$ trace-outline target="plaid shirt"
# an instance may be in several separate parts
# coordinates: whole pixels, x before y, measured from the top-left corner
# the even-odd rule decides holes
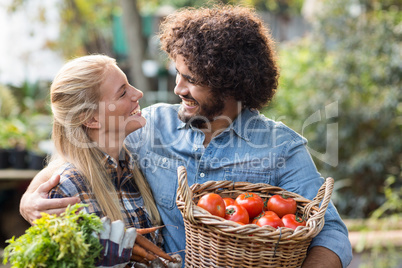
[[[117,175],[117,161],[109,155],[105,154],[105,167],[111,178],[116,191],[119,197],[120,206],[126,228],[134,227],[135,228],[148,228],[153,226],[148,214],[145,209],[143,199],[136,185],[131,171],[136,168],[133,159],[129,153],[125,153],[125,160],[118,160],[123,172],[120,180]],[[90,205],[84,208],[88,213],[94,213],[100,217],[104,217],[98,203],[84,181],[83,176],[72,163],[66,163],[54,174],[60,174],[60,183],[49,192],[49,198],[59,198],[77,196],[81,199],[81,203]],[[162,244],[162,238],[159,233],[159,231],[145,236],[159,246]]]

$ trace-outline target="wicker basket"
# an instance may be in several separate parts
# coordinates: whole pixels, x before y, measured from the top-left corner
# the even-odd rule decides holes
[[[184,218],[186,237],[186,250],[185,267],[301,267],[311,241],[321,230],[324,224],[324,216],[332,194],[334,180],[329,177],[319,190],[316,197],[311,201],[299,195],[268,184],[252,184],[247,182],[211,181],[201,184],[195,184],[190,187],[188,186],[186,169],[179,166],[178,171],[178,186],[176,203]],[[271,195],[284,193],[296,200],[299,212],[303,213],[307,219],[307,224],[294,230],[287,228],[276,229],[270,226],[260,227],[254,224],[242,225],[213,215],[196,205],[201,196],[212,192],[217,193],[223,197],[235,197],[244,192],[252,192],[257,193],[263,198],[271,197]]]

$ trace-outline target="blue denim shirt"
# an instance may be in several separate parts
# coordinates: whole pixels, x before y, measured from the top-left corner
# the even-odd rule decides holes
[[[324,182],[317,170],[306,148],[306,139],[281,123],[270,120],[254,110],[245,109],[228,128],[212,140],[205,149],[203,145],[204,137],[203,132],[180,121],[177,114],[180,105],[157,104],[143,110],[143,115],[148,119],[145,127],[130,134],[126,139],[127,148],[132,152],[149,183],[163,221],[166,226],[163,232],[166,252],[177,252],[185,249],[185,232],[182,216],[175,203],[177,186],[177,167],[184,165],[187,170],[187,177],[189,185],[214,180],[246,181],[254,183],[260,182],[277,186],[311,199],[315,197],[319,188]],[[334,206],[330,203],[325,216],[325,225],[319,235],[313,239],[311,246],[323,246],[335,252],[341,260],[343,267],[347,266],[353,257],[347,229]]]

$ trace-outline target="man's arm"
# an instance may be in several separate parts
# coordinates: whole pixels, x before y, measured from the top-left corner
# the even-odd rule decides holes
[[[337,254],[336,254],[330,250],[324,247],[318,246],[311,248],[307,255],[307,256],[303,263],[302,268],[308,268],[312,267],[317,268],[342,268],[342,265],[340,260]]]
[[[59,215],[60,213],[64,212],[67,206],[80,202],[80,200],[78,197],[74,197],[55,199],[48,199],[48,193],[51,189],[57,185],[60,179],[60,176],[51,177],[56,168],[50,167],[46,167],[33,178],[27,190],[22,197],[20,203],[20,212],[24,219],[31,223],[36,219],[40,218],[42,213],[55,214]]]
[[[289,191],[297,193],[308,199],[312,199],[317,195],[317,191],[324,182],[317,170],[307,149],[304,140],[295,140],[288,148],[286,163],[286,167],[279,170],[278,178],[280,178],[278,186],[283,188]],[[341,263],[344,268],[348,266],[352,259],[352,250],[350,242],[348,238],[348,232],[347,228],[343,222],[334,205],[330,202],[325,214],[325,223],[319,234],[313,238],[310,247],[310,253],[315,261],[321,258],[321,262],[328,266],[330,258],[320,252],[326,249],[331,253],[336,254]]]

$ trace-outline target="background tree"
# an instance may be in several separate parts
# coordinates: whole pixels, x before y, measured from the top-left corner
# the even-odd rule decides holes
[[[142,28],[142,24],[141,17],[138,5],[137,0],[120,0],[123,18],[125,32],[128,49],[128,58],[131,66],[130,71],[130,77],[135,81],[131,81],[136,87],[144,92],[150,90],[150,84],[148,80],[144,75],[142,68],[142,62],[145,60],[146,42],[143,35]]]
[[[142,35],[142,27],[139,10],[136,0],[72,0],[63,0],[58,2],[60,18],[60,31],[58,39],[54,40],[48,40],[47,44],[50,49],[61,51],[63,56],[67,59],[88,54],[99,53],[108,55],[116,58],[113,48],[114,37],[113,28],[114,16],[119,16],[123,13],[125,34],[128,45],[128,60],[124,67],[131,70],[128,75],[131,81],[135,81],[135,86],[145,91],[149,88],[149,84],[142,71],[142,63],[144,59],[145,41]],[[13,12],[25,4],[25,0],[13,0],[8,9]],[[43,3],[38,12],[38,19],[45,22],[46,3]]]
[[[145,15],[155,13],[160,6],[169,5],[175,8],[180,8],[186,6],[209,6],[220,3],[239,4],[250,6],[255,6],[258,10],[269,11],[276,14],[280,14],[279,19],[286,21],[288,15],[292,12],[299,13],[303,0],[271,0],[267,1],[257,0],[212,0],[207,2],[200,0],[83,0],[63,0],[58,2],[58,6],[60,14],[60,34],[58,40],[49,40],[47,44],[49,48],[56,50],[61,51],[66,59],[93,53],[100,53],[109,55],[116,58],[119,58],[113,49],[113,42],[115,41],[113,29],[114,18],[122,16],[125,41],[127,44],[127,58],[122,65],[123,69],[128,72],[129,79],[136,86],[145,92],[150,89],[150,81],[144,74],[142,67],[143,62],[147,56],[147,42],[143,32],[142,17]],[[9,10],[13,11],[25,4],[27,0],[12,0]],[[38,19],[45,22],[46,2],[40,7]]]
[[[265,113],[277,118],[285,114],[285,122],[308,138],[310,147],[319,152],[325,152],[328,138],[326,134],[329,123],[335,123],[339,125],[338,137],[328,143],[339,142],[339,152],[337,164],[333,166],[316,159],[319,170],[326,176],[335,177],[338,190],[334,197],[340,212],[351,217],[366,217],[384,202],[383,186],[387,177],[392,176],[396,178],[392,187],[398,189],[402,184],[401,170],[402,160],[401,120],[402,116],[402,52],[402,16],[401,7],[398,1],[386,1],[368,0],[351,2],[346,0],[324,1],[321,12],[317,13],[312,34],[301,41],[285,45],[280,52],[280,60],[282,67],[280,88],[275,100]],[[324,120],[303,129],[303,123],[318,110],[325,119],[324,106],[338,102],[338,117]]]

